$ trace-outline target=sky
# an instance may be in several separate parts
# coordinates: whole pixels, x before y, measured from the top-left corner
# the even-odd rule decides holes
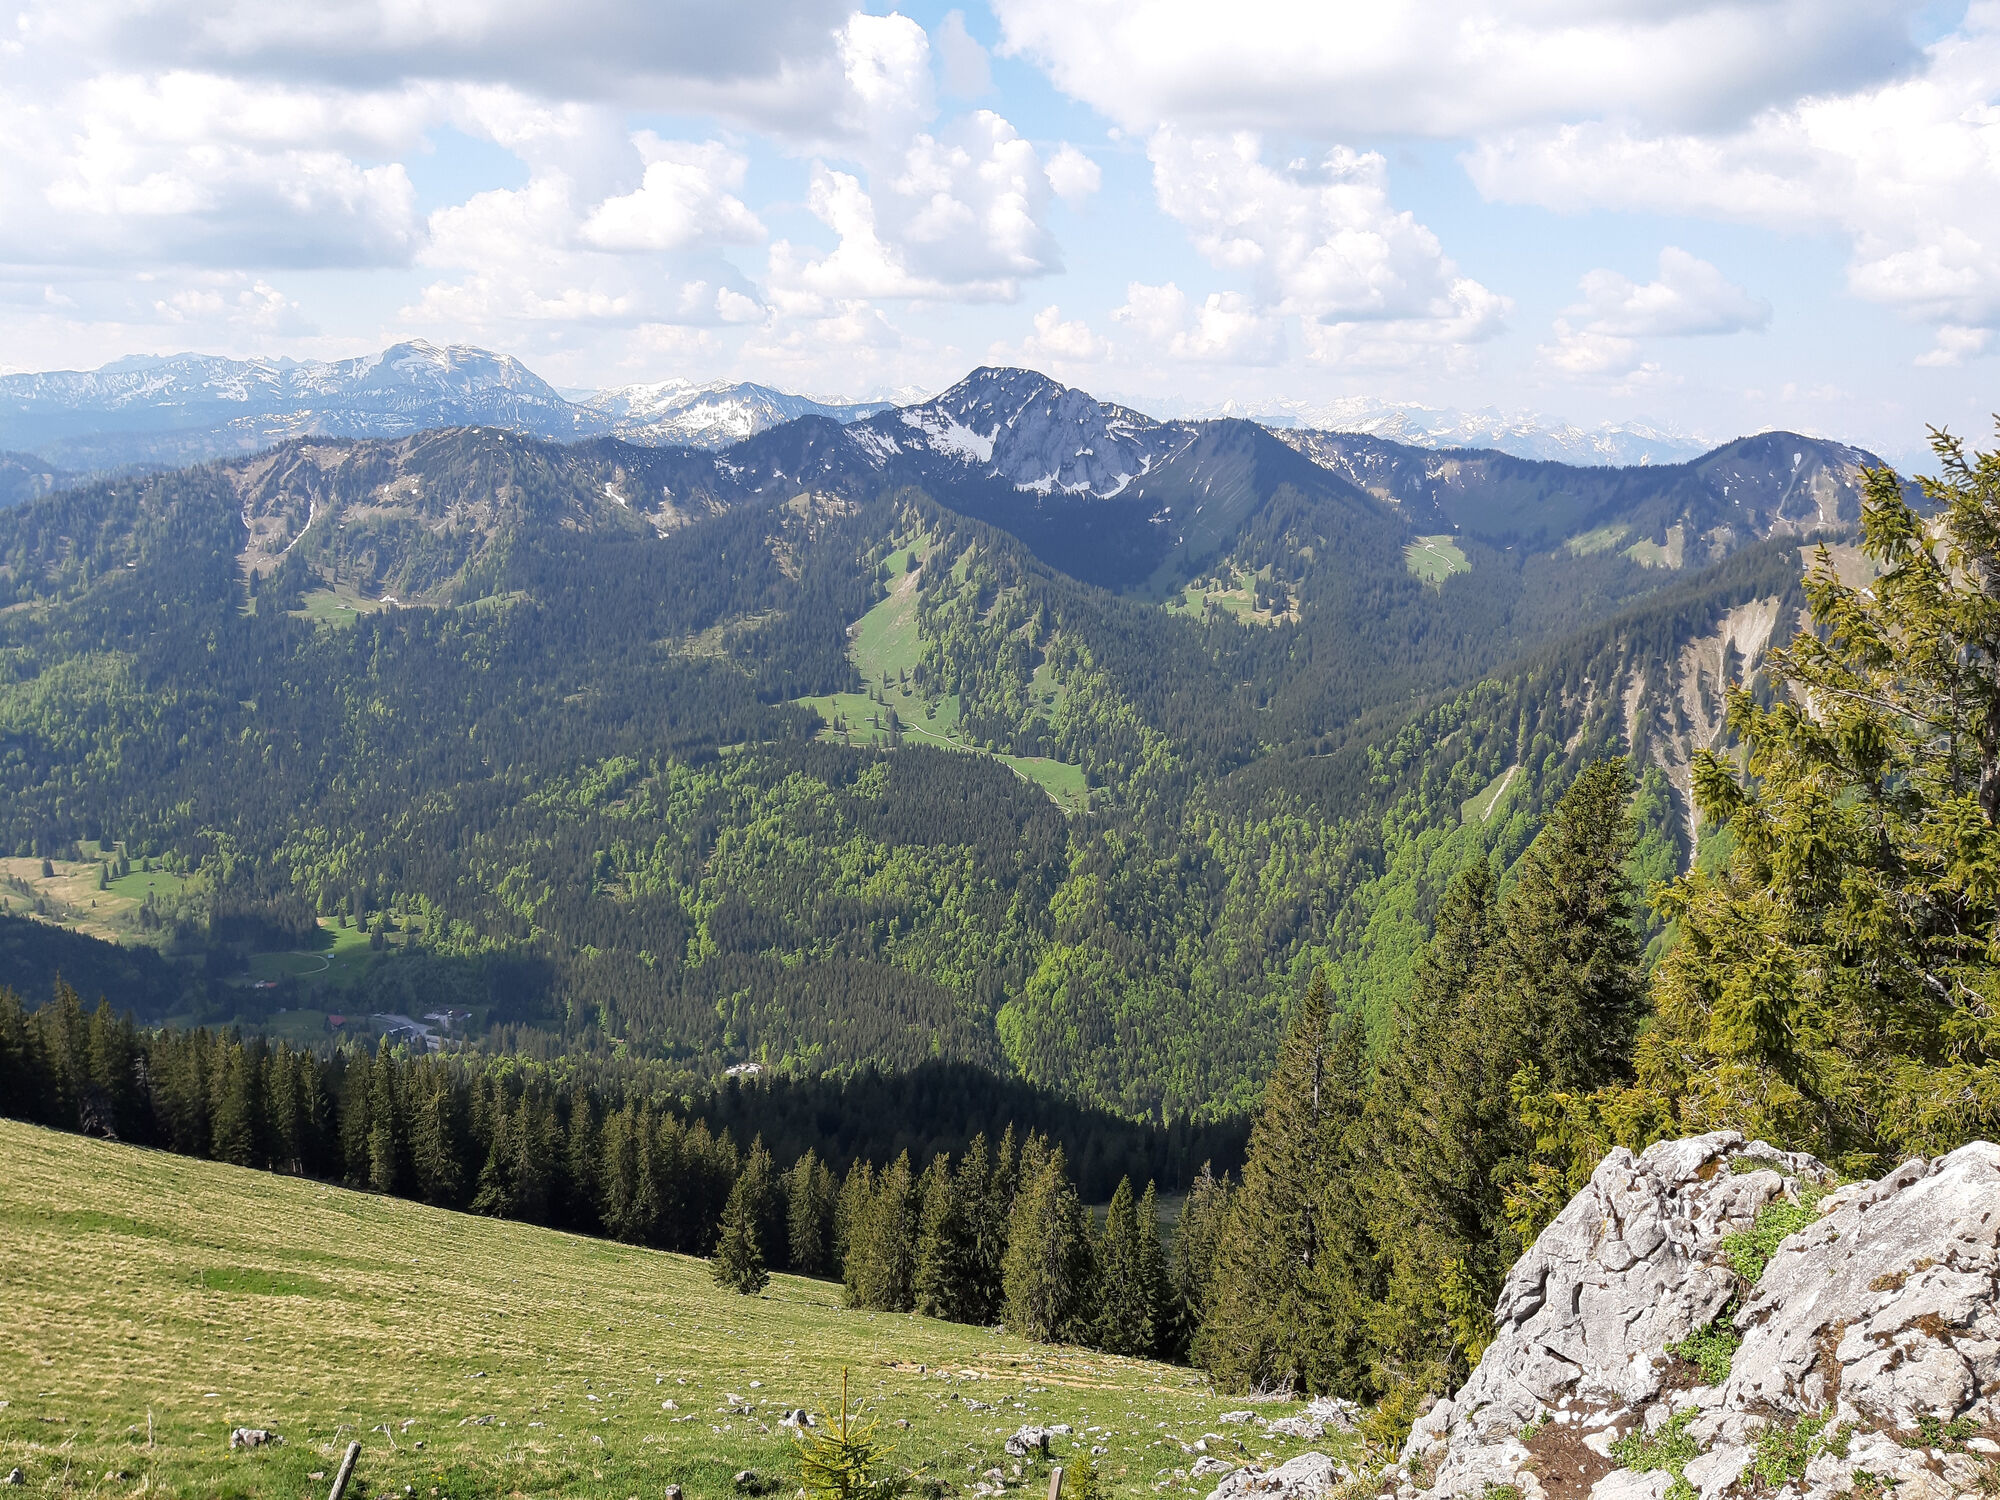
[[[1643,420],[1712,438],[1782,426],[1859,441],[1899,461],[1921,450],[1927,423],[1989,438],[2000,324],[2000,0],[1316,0],[1018,0],[853,9],[850,0],[12,0],[0,8],[0,370],[85,369],[134,353],[340,358],[416,337],[506,351],[563,388],[681,379],[750,379],[825,397],[933,392],[980,363],[1018,363],[1163,415],[1220,407],[1311,412],[1345,399],[1539,412],[1582,425]]]

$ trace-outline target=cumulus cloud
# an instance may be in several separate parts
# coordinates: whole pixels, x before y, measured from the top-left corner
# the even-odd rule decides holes
[[[996,345],[995,358],[1008,362],[1044,360],[1059,363],[1093,363],[1105,358],[1109,351],[1108,344],[1081,319],[1063,320],[1059,307],[1051,305],[1039,310],[1033,321],[1033,331],[1021,344],[1017,353]]]
[[[923,133],[875,178],[872,190],[854,175],[816,164],[808,194],[808,208],[835,234],[835,248],[821,254],[783,240],[771,246],[770,275],[773,291],[816,299],[909,298],[1004,301],[1017,297],[1020,280],[1060,269],[1058,249],[1044,222],[1051,190],[1050,179],[1032,145],[1018,136],[1008,121],[989,111],[977,111],[938,136]]]
[[[985,48],[968,33],[962,10],[949,11],[938,29],[937,42],[947,88],[952,93],[962,98],[978,98],[993,89],[989,60]]]
[[[1074,205],[1099,191],[1102,181],[1101,169],[1093,159],[1069,143],[1064,143],[1049,159],[1046,170],[1051,186],[1058,197]]]
[[[1986,0],[1970,8],[1965,29],[1932,45],[1915,74],[1844,94],[1816,95],[1767,110],[1740,128],[1707,133],[1649,131],[1629,121],[1593,121],[1507,132],[1476,144],[1466,158],[1474,181],[1488,198],[1570,211],[1618,208],[1744,221],[1787,231],[1831,230],[1845,235],[1851,248],[1848,285],[1855,294],[1941,326],[1990,327],[2000,322],[2000,15],[2000,8]]]
[[[836,37],[852,8],[842,0],[769,0],[749,25],[733,9],[696,0],[660,0],[641,6],[621,0],[573,0],[558,6],[539,0],[490,0],[473,6],[450,0],[319,0],[309,5],[273,5],[264,0],[25,0],[18,11],[17,35],[28,48],[119,60],[136,71],[192,70],[219,75],[282,77],[339,91],[378,89],[413,81],[502,83],[549,98],[583,98],[657,107],[663,87],[671,87],[676,109],[720,112],[780,129],[823,120],[842,88]]]
[[[1249,132],[1189,138],[1164,128],[1154,134],[1149,149],[1160,208],[1187,227],[1195,247],[1213,265],[1249,277],[1259,309],[1297,317],[1308,325],[1307,348],[1321,358],[1345,358],[1361,343],[1412,345],[1478,342],[1501,330],[1507,300],[1460,273],[1431,231],[1389,200],[1386,161],[1379,155],[1335,146],[1318,164],[1295,163],[1281,171],[1263,162],[1260,138]]]
[[[1611,269],[1590,270],[1581,280],[1582,302],[1565,313],[1594,334],[1627,338],[1725,334],[1768,327],[1771,305],[1727,280],[1715,266],[1671,245],[1660,251],[1658,279],[1641,285]]]
[[[765,238],[764,226],[732,190],[741,188],[748,167],[746,158],[720,144],[667,141],[642,131],[634,142],[647,165],[638,190],[600,202],[581,226],[581,239],[602,250],[679,251],[703,244],[751,244]]]
[[[1112,317],[1132,330],[1145,344],[1175,360],[1218,364],[1271,365],[1283,359],[1285,344],[1283,322],[1239,292],[1212,293],[1197,307],[1175,283],[1152,285],[1135,282],[1128,285],[1125,303],[1113,310]]]
[[[1060,89],[1137,131],[1168,122],[1190,127],[1275,129],[1318,135],[1401,133],[1447,138],[1580,118],[1616,118],[1681,129],[1716,128],[1807,96],[1843,92],[1893,76],[1914,59],[1908,30],[1919,0],[1712,0],[1678,6],[1651,0],[1563,0],[1498,8],[1482,0],[1411,0],[1393,5],[1349,0],[1303,9],[1293,0],[1240,0],[1224,7],[1200,0],[993,0],[1005,51],[1038,62]]]

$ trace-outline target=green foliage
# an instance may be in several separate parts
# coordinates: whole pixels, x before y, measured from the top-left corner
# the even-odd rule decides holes
[[[1904,1446],[1918,1448],[1944,1448],[1956,1451],[1964,1451],[1967,1441],[1980,1433],[1980,1423],[1970,1415],[1944,1420],[1926,1412],[1917,1416],[1918,1431],[1914,1439],[1904,1439]]]
[[[1671,1418],[1651,1433],[1639,1425],[1611,1445],[1611,1456],[1620,1466],[1642,1471],[1664,1470],[1673,1476],[1673,1484],[1667,1492],[1669,1500],[1691,1500],[1696,1491],[1685,1475],[1686,1465],[1702,1453],[1699,1444],[1686,1430],[1699,1412],[1690,1408]]]
[[[1730,699],[1730,727],[1745,749],[1741,767],[1706,751],[1695,762],[1696,795],[1706,817],[1727,824],[1736,842],[1724,872],[1684,877],[1660,905],[1682,937],[1661,967],[1656,997],[1661,1020],[1639,1058],[1642,1080],[1677,1099],[1685,1129],[1725,1118],[1749,1135],[1812,1151],[1855,1170],[1908,1153],[1935,1154],[2000,1122],[2000,1032],[1995,1031],[1996,909],[2000,908],[2000,636],[2000,454],[1970,454],[1942,433],[1934,441],[1941,477],[1922,482],[1932,515],[1919,515],[1889,471],[1868,475],[1863,520],[1865,554],[1881,572],[1867,588],[1844,582],[1823,548],[1806,583],[1814,624],[1771,660],[1774,696],[1739,688]]]
[[[1041,1341],[1086,1341],[1090,1327],[1096,1276],[1088,1216],[1069,1179],[1064,1151],[1058,1146],[1052,1152],[1024,1151],[1020,1185],[1012,1205],[1003,1270],[1004,1299],[1003,1320],[1010,1332]]]
[[[1696,1366],[1700,1371],[1704,1385],[1718,1386],[1727,1379],[1735,1353],[1742,1343],[1731,1321],[1734,1309],[1733,1301],[1722,1315],[1687,1338],[1667,1347],[1667,1352]]]
[[[877,1437],[878,1420],[858,1424],[849,1403],[847,1373],[843,1368],[841,1395],[837,1416],[822,1415],[817,1425],[797,1432],[795,1453],[801,1489],[809,1500],[894,1500],[909,1488],[905,1477],[883,1469],[893,1449]]]
[[[1812,1459],[1826,1451],[1845,1452],[1848,1429],[1844,1426],[1832,1432],[1826,1431],[1833,1419],[1830,1413],[1801,1417],[1790,1423],[1771,1421],[1760,1433],[1750,1469],[1768,1488],[1776,1489],[1791,1481],[1802,1480]]]
[[[1094,1343],[1110,1353],[1149,1357],[1160,1343],[1157,1319],[1162,1308],[1163,1272],[1157,1233],[1157,1209],[1153,1186],[1149,1183],[1143,1200],[1136,1202],[1129,1178],[1121,1180],[1111,1199],[1096,1255],[1098,1311]]]
[[[1813,1223],[1817,1216],[1813,1201],[1795,1203],[1781,1199],[1767,1204],[1756,1213],[1751,1228],[1725,1236],[1720,1245],[1721,1254],[1737,1275],[1750,1285],[1755,1285],[1780,1244],[1793,1234]]]
[[[1226,1390],[1287,1388],[1367,1395],[1369,1375],[1363,1359],[1364,1322],[1375,1291],[1375,1249],[1369,1238],[1358,1186],[1367,1159],[1362,1114],[1367,1062],[1359,1024],[1350,1019],[1334,1023],[1326,975],[1316,970],[1302,995],[1253,1131],[1241,1188],[1233,1195],[1217,1252],[1214,1283],[1192,1356]]]

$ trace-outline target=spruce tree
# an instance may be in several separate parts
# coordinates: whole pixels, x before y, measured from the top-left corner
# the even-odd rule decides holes
[[[212,1159],[242,1166],[252,1165],[255,1157],[257,1104],[253,1071],[242,1043],[230,1043],[223,1050],[220,1069],[215,1076],[210,1135]]]
[[[875,1188],[872,1164],[858,1160],[851,1164],[837,1199],[834,1226],[834,1271],[840,1275],[847,1289],[849,1304],[855,1305],[856,1292],[854,1246],[863,1229]]]
[[[1282,1388],[1367,1394],[1368,1374],[1362,1343],[1362,1322],[1372,1289],[1365,1278],[1371,1256],[1354,1181],[1365,1160],[1359,1128],[1366,1073],[1358,1022],[1344,1021],[1336,1034],[1324,971],[1316,971],[1292,1021],[1253,1130],[1243,1180],[1222,1235],[1210,1305],[1194,1346],[1194,1357],[1225,1389]]]
[[[1137,1259],[1142,1301],[1149,1319],[1151,1336],[1146,1347],[1140,1352],[1149,1357],[1162,1357],[1172,1314],[1172,1301],[1160,1239],[1158,1199],[1155,1185],[1150,1179],[1137,1207]]]
[[[521,1118],[518,1112],[500,1111],[494,1121],[489,1147],[478,1177],[470,1207],[473,1213],[504,1218],[515,1217],[519,1206],[518,1185],[522,1151]]]
[[[833,1224],[837,1191],[830,1171],[810,1148],[787,1174],[785,1192],[788,1249],[791,1268],[796,1274],[820,1277],[828,1275],[833,1268]]]
[[[434,1069],[425,1068],[419,1084],[410,1119],[410,1154],[417,1195],[425,1202],[438,1206],[453,1207],[459,1202],[463,1181],[456,1093],[448,1079]]]
[[[406,1179],[407,1125],[397,1065],[385,1039],[379,1046],[368,1084],[367,1183],[376,1192],[388,1194],[400,1193]]]
[[[1227,1220],[1232,1192],[1227,1175],[1217,1178],[1210,1162],[1204,1162],[1188,1193],[1176,1226],[1167,1270],[1169,1315],[1162,1324],[1163,1356],[1172,1359],[1186,1359],[1209,1306],[1221,1236]]]
[[[1010,1332],[1043,1342],[1080,1341],[1089,1334],[1089,1313],[1095,1290],[1089,1217],[1068,1177],[1066,1158],[1060,1145],[1050,1150],[1033,1135],[1023,1153],[1023,1172],[1014,1198],[1004,1265],[1004,1320]]]
[[[1630,1074],[1632,1044],[1645,1004],[1640,942],[1632,910],[1633,897],[1626,868],[1637,837],[1630,809],[1634,788],[1632,772],[1624,760],[1598,760],[1584,767],[1516,868],[1516,882],[1502,903],[1503,1017],[1549,1087],[1561,1091],[1585,1091]]]
[[[973,1228],[960,1192],[961,1179],[953,1174],[948,1156],[939,1153],[924,1172],[920,1185],[920,1220],[914,1281],[914,1310],[929,1316],[960,1322],[973,1322],[980,1315],[981,1303]]]
[[[873,1310],[900,1312],[913,1308],[917,1220],[916,1186],[907,1150],[882,1173],[847,1251],[847,1282],[851,1304]]]
[[[1142,1250],[1131,1178],[1121,1178],[1109,1205],[1098,1251],[1098,1311],[1093,1332],[1096,1346],[1110,1353],[1135,1356],[1150,1355],[1155,1345],[1154,1304],[1156,1289]]]
[[[740,1177],[725,1206],[710,1272],[717,1283],[746,1295],[762,1292],[769,1279],[759,1243],[758,1206],[753,1198],[754,1189],[746,1190],[747,1175]]]
[[[1378,1362],[1399,1381],[1438,1395],[1465,1377],[1488,1336],[1490,1300],[1518,1248],[1504,1219],[1506,1186],[1517,1177],[1525,1143],[1510,1097],[1510,1082],[1524,1061],[1526,1043],[1493,1002],[1502,985],[1503,952],[1490,867],[1481,860],[1458,873],[1441,901],[1433,937],[1419,957],[1410,989],[1397,1003],[1387,1047],[1366,1112],[1373,1162],[1365,1180],[1371,1215],[1383,1244],[1386,1286],[1372,1323]]]
[[[958,1199],[967,1221],[971,1242],[965,1321],[987,1324],[995,1320],[1003,1299],[1003,1273],[1011,1198],[1012,1125],[1008,1126],[999,1155],[990,1155],[985,1134],[976,1134],[960,1161],[957,1174]]]

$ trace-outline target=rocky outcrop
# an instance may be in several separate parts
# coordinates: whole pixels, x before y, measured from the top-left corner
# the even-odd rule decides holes
[[[1715,1500],[1724,1495],[1774,1494],[1804,1500],[1895,1489],[1899,1500],[1941,1500],[2000,1487],[2000,1146],[1976,1142],[1936,1161],[1912,1160],[1878,1181],[1837,1187],[1823,1164],[1724,1132],[1609,1156],[1508,1277],[1496,1308],[1494,1340],[1466,1385],[1416,1424],[1392,1477],[1405,1497],[1452,1500],[1511,1485],[1530,1500]]]

